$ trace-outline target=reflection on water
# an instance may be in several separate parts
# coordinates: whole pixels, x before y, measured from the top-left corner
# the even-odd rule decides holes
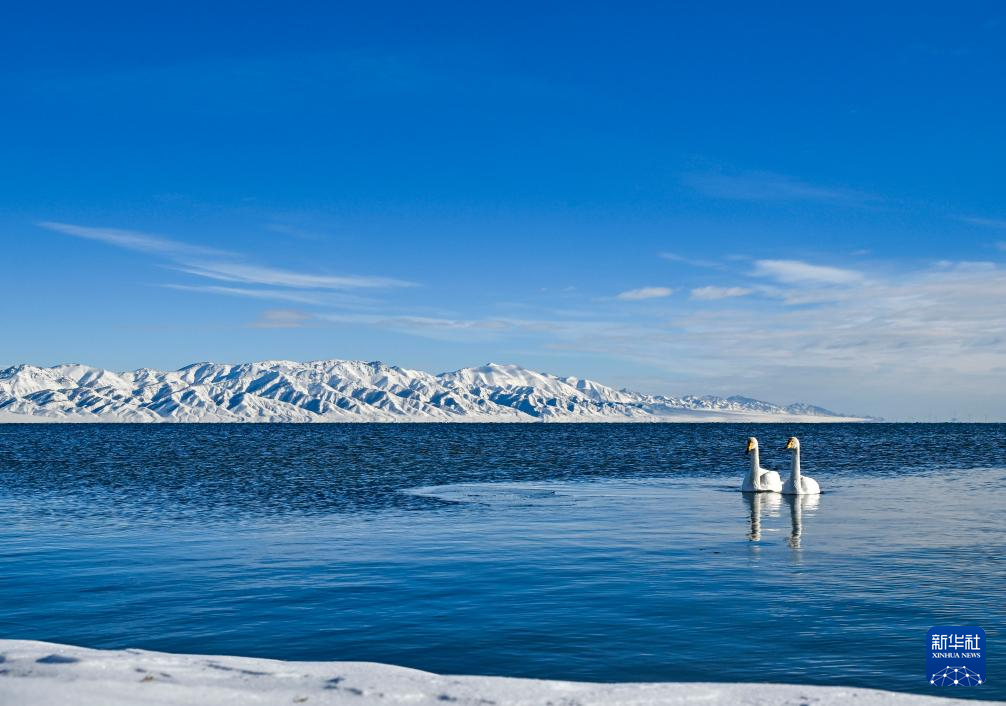
[[[535,427],[140,427],[0,429],[0,634],[95,646],[315,660],[342,659],[388,662],[434,671],[604,681],[655,681],[700,679],[858,685],[937,694],[922,677],[919,660],[930,625],[979,624],[997,642],[1006,623],[1006,511],[1006,427],[839,425],[797,429],[787,426]],[[737,488],[748,463],[736,440],[753,434],[769,439],[802,438],[804,467],[829,489],[826,496],[743,495]],[[1006,698],[1006,682],[988,682],[961,697]],[[1006,674],[1006,650],[988,655],[990,673]]]
[[[762,540],[763,517],[774,518],[780,517],[780,506],[784,503],[788,506],[791,526],[788,544],[792,549],[799,550],[801,546],[805,513],[810,517],[819,509],[822,495],[784,495],[776,493],[762,492],[760,493],[742,493],[748,512],[750,527],[747,537],[751,542],[758,542]]]
[[[762,530],[762,514],[778,517],[781,501],[781,495],[777,493],[742,493],[749,510],[750,526],[749,539],[756,542],[761,540]]]
[[[805,512],[812,514],[817,510],[820,504],[821,494],[813,495],[789,495],[783,496],[787,505],[789,506],[791,523],[791,532],[789,540],[789,546],[798,551],[801,547],[801,539],[803,532],[803,518]]]

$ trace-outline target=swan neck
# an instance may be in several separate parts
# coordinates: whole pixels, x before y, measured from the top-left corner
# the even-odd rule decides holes
[[[793,480],[797,480],[801,478],[800,456],[800,451],[798,447],[792,451],[792,456],[791,477]]]
[[[750,452],[751,462],[750,478],[752,482],[756,482],[759,478],[760,464],[759,452],[757,447]]]

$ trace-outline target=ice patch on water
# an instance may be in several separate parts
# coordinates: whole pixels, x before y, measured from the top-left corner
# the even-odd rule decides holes
[[[576,502],[573,496],[558,489],[514,484],[455,484],[408,489],[401,492],[421,497],[431,498],[453,503],[468,503],[492,506],[512,506],[567,505]]]

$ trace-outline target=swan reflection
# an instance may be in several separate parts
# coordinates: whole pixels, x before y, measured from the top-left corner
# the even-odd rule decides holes
[[[761,541],[761,522],[763,514],[774,517],[778,517],[781,501],[781,496],[775,493],[751,492],[743,494],[745,502],[749,509],[750,517],[750,531],[747,537],[752,541]]]
[[[797,550],[801,548],[801,540],[803,529],[803,515],[804,511],[813,512],[818,508],[820,501],[820,495],[788,495],[784,498],[790,509],[791,527],[791,534],[789,540],[790,547]]]

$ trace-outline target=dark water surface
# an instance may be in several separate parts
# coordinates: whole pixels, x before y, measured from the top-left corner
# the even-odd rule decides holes
[[[0,425],[0,635],[100,647],[229,654],[289,659],[379,661],[441,672],[607,681],[763,681],[854,685],[964,697],[1006,699],[1006,425],[660,425]],[[988,682],[980,687],[935,689],[925,680],[926,632],[931,625],[982,625],[988,634]],[[804,474],[817,478],[826,493],[817,500],[737,493],[746,466],[745,437],[760,437],[763,465],[785,471],[789,462],[781,447],[792,433],[802,438]]]

